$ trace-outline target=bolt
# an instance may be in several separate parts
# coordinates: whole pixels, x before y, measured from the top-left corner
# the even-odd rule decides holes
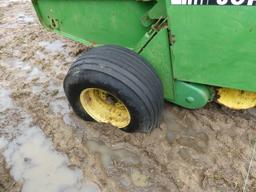
[[[188,96],[186,99],[187,102],[189,103],[193,103],[195,100],[192,96]]]

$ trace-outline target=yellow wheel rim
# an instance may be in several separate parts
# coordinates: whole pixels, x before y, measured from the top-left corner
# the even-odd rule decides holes
[[[217,90],[218,97],[217,102],[226,106],[233,109],[247,109],[252,108],[256,106],[256,93],[239,90],[225,88],[221,88]]]
[[[123,103],[123,102],[108,92],[101,89],[95,88],[87,88],[82,91],[80,95],[80,101],[85,111],[94,119],[98,122],[104,123],[108,123],[114,126],[119,128],[123,128],[129,125],[131,118],[130,114],[127,108]]]

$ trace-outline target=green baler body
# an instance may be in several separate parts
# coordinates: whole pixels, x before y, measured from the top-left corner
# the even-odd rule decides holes
[[[114,44],[126,47],[132,49],[145,57],[154,68],[163,82],[165,99],[181,105],[188,108],[199,108],[206,104],[212,96],[210,87],[214,86],[219,87],[224,87],[256,92],[256,10],[254,0],[246,0],[251,2],[251,6],[245,5],[245,1],[241,0],[235,2],[243,1],[242,5],[235,6],[228,2],[227,5],[215,5],[212,0],[208,0],[208,5],[188,5],[190,0],[183,4],[184,0],[179,5],[175,5],[169,0],[75,0],[33,0],[33,5],[42,24],[46,27],[52,30],[76,41],[89,45],[95,46],[107,44]],[[215,1],[225,2],[225,0],[217,0]]]
[[[186,81],[212,85],[223,87],[228,87],[256,92],[256,7],[240,6],[229,6],[225,7],[217,6],[195,6],[178,6],[169,9],[169,19],[173,21],[170,25],[176,37],[176,42],[172,47],[174,57],[173,60],[174,77],[181,80]]]

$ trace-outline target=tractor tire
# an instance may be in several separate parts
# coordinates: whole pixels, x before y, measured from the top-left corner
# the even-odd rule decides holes
[[[159,126],[159,120],[162,112],[164,100],[163,95],[163,88],[160,80],[153,69],[146,60],[136,53],[128,49],[122,47],[111,45],[107,45],[101,47],[93,48],[86,52],[82,53],[76,61],[71,66],[64,80],[64,91],[69,102],[75,113],[84,120],[90,121],[94,120],[98,122],[111,124],[127,132],[148,132]]]

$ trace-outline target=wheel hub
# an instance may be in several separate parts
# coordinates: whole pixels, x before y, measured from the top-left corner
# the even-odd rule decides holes
[[[256,93],[239,90],[225,88],[221,88],[217,90],[217,94],[218,96],[217,102],[226,106],[227,107],[234,109],[247,109],[252,108],[256,106]]]
[[[87,88],[82,91],[80,95],[80,101],[85,111],[94,119],[98,122],[107,123],[119,128],[123,128],[129,125],[131,118],[130,114],[127,108],[124,104],[124,103],[114,96],[106,91],[101,89],[95,88]]]

